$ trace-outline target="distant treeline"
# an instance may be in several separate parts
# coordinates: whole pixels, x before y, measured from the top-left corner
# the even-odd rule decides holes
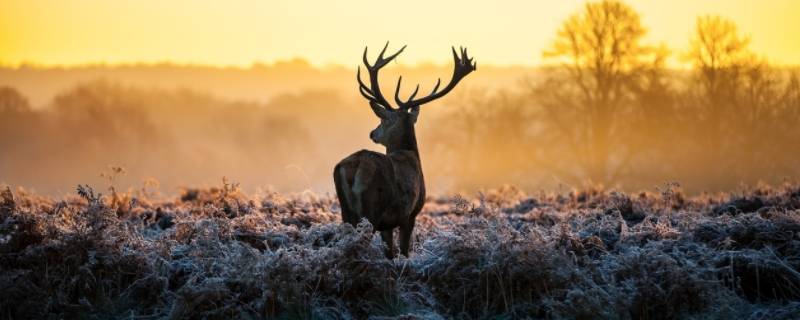
[[[589,182],[634,190],[678,182],[689,192],[728,190],[762,181],[774,184],[800,177],[800,72],[795,68],[775,67],[749,50],[748,43],[731,21],[715,16],[699,17],[687,52],[675,52],[643,42],[646,31],[637,13],[621,2],[607,1],[589,4],[565,21],[545,55],[550,66],[526,71],[527,75],[502,80],[503,85],[489,85],[494,78],[481,78],[481,68],[450,96],[434,104],[424,106],[418,128],[423,166],[430,189],[437,193],[489,188],[508,183],[527,189],[570,187]],[[332,191],[331,170],[337,161],[360,148],[378,148],[368,140],[368,132],[378,123],[357,93],[354,73],[328,87],[308,69],[299,77],[286,67],[286,81],[267,100],[226,98],[197,89],[176,89],[161,82],[154,86],[119,79],[82,81],[60,92],[42,108],[33,108],[27,97],[7,77],[0,93],[0,183],[34,187],[46,193],[69,192],[77,183],[116,184],[118,188],[142,185],[143,178],[156,177],[165,192],[174,192],[179,185],[216,184],[225,176],[247,188],[273,186],[283,191]],[[233,77],[213,80],[234,88],[248,81]],[[683,70],[668,69],[666,59],[677,58],[690,68]],[[25,88],[36,88],[35,78],[16,78]],[[428,73],[415,69],[420,82],[433,85]],[[125,167],[126,173],[103,174],[110,165]],[[492,77],[519,73],[492,71]],[[281,82],[281,73],[271,73],[276,84]],[[259,88],[247,87],[241,90],[250,92]]]
[[[114,183],[126,186],[140,186],[143,179],[149,177],[168,183],[171,192],[178,185],[188,185],[216,183],[225,175],[249,185],[272,185],[276,187],[302,186],[282,183],[301,176],[282,177],[286,170],[280,165],[302,161],[311,162],[316,158],[314,152],[317,148],[305,128],[290,115],[276,113],[259,104],[226,101],[193,91],[144,89],[129,87],[104,81],[97,81],[78,86],[57,96],[49,108],[35,111],[28,106],[24,97],[9,87],[0,90],[0,179],[8,183],[37,187],[48,192],[71,191],[73,185],[81,181],[103,185]],[[126,173],[116,173],[117,177],[101,176],[110,165],[124,167]],[[314,99],[314,94],[304,96],[306,102]],[[109,178],[117,181],[103,181]]]

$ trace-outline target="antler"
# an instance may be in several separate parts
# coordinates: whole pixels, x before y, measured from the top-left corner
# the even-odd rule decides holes
[[[462,47],[460,50],[461,56],[458,55],[454,47],[452,47],[453,56],[455,65],[452,77],[449,83],[440,91],[436,92],[441,83],[441,79],[438,79],[436,85],[428,96],[415,100],[413,100],[419,90],[419,85],[417,85],[414,91],[406,101],[402,101],[399,97],[399,93],[402,79],[402,75],[398,80],[398,81],[395,93],[395,101],[400,109],[407,109],[413,107],[422,105],[442,97],[451,91],[458,83],[462,79],[477,68],[477,62],[473,62],[473,58],[468,58],[467,49]]]
[[[360,65],[357,72],[357,79],[359,83],[359,90],[362,95],[371,102],[374,102],[382,106],[387,109],[391,110],[393,109],[388,102],[382,95],[378,81],[378,71],[400,54],[404,50],[406,46],[403,46],[400,50],[386,58],[384,58],[384,54],[388,46],[389,42],[388,41],[373,65],[370,65],[367,58],[367,47],[364,48],[363,61],[368,72],[370,80],[370,87],[367,87],[362,80],[360,76]]]

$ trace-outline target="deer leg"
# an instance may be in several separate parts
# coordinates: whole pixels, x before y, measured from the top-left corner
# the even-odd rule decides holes
[[[386,243],[387,247],[385,254],[389,259],[393,259],[394,257],[394,248],[393,229],[388,229],[390,230],[381,231],[381,236],[384,242]]]
[[[400,247],[401,253],[407,257],[409,257],[409,251],[411,239],[415,222],[413,219],[410,222],[404,225],[400,226]]]

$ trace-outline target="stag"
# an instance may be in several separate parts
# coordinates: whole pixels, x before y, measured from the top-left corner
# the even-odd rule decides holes
[[[374,63],[370,64],[367,57],[367,47],[364,51],[363,60],[369,79],[369,86],[362,81],[360,65],[357,72],[359,91],[367,100],[372,110],[380,120],[380,124],[370,134],[371,140],[386,147],[386,154],[365,150],[355,152],[341,161],[335,166],[333,174],[337,194],[341,207],[343,221],[355,225],[363,218],[367,218],[376,230],[381,232],[381,237],[387,246],[386,255],[390,259],[394,257],[393,229],[399,228],[400,232],[399,236],[401,253],[407,257],[417,214],[423,207],[426,193],[414,126],[419,116],[420,106],[445,96],[466,76],[476,69],[477,63],[468,57],[466,48],[460,48],[460,55],[453,46],[454,69],[450,82],[440,91],[440,78],[429,95],[416,99],[419,88],[419,84],[405,101],[400,98],[400,91],[402,76],[398,78],[394,99],[397,107],[392,107],[382,93],[378,80],[378,71],[404,51],[405,45],[394,54],[384,57],[388,45],[388,41]]]

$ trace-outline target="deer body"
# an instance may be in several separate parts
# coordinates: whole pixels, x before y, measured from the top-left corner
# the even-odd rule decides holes
[[[394,110],[382,95],[377,81],[378,70],[402,52],[405,47],[387,59],[383,57],[385,46],[374,65],[370,65],[364,51],[364,62],[369,73],[371,87],[361,82],[360,69],[357,77],[361,94],[367,99],[373,111],[381,120],[380,125],[369,134],[372,141],[386,146],[386,154],[365,150],[359,151],[345,158],[336,165],[333,173],[334,181],[342,212],[342,221],[355,225],[363,218],[367,218],[376,230],[381,232],[382,238],[387,245],[386,255],[390,258],[394,257],[393,229],[400,228],[400,250],[407,257],[416,217],[424,205],[426,192],[414,127],[419,114],[419,106],[445,95],[465,76],[475,69],[476,65],[467,57],[466,50],[462,49],[462,56],[458,57],[454,48],[453,53],[456,64],[452,80],[442,91],[438,92],[439,81],[429,96],[417,100],[413,100],[419,89],[419,85],[407,101],[402,101],[399,97],[400,79],[395,94],[395,100],[399,107]]]

